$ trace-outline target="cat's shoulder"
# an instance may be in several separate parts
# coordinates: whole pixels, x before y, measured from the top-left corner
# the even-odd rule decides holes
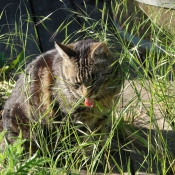
[[[61,57],[56,49],[51,49],[53,50],[46,51],[46,52],[41,54],[37,56],[27,65],[26,70],[27,72],[31,70],[35,70],[46,67],[50,68],[60,63],[62,59]]]

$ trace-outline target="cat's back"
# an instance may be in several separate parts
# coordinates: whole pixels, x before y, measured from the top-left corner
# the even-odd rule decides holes
[[[31,73],[31,74],[36,72],[34,71],[41,72],[42,72],[42,69],[45,69],[47,67],[50,71],[54,71],[55,69],[55,65],[59,65],[61,63],[62,59],[62,57],[61,57],[56,49],[51,49],[53,50],[50,50],[38,56],[30,63],[28,65],[25,71],[25,73]]]
[[[14,131],[11,133],[18,133],[18,123],[22,123],[27,125],[29,121],[29,115],[33,118],[35,114],[29,110],[33,109],[31,110],[35,111],[40,103],[40,111],[45,110],[50,105],[51,101],[50,97],[51,91],[50,87],[53,83],[54,79],[53,73],[56,72],[59,77],[60,68],[59,66],[61,62],[62,58],[58,53],[56,49],[54,49],[38,56],[30,63],[27,66],[23,73],[20,75],[12,92],[5,104],[2,116],[3,120],[3,127],[5,130]],[[23,131],[23,134],[27,137],[28,129],[29,128],[20,126]],[[18,120],[15,119],[18,117]]]
[[[53,75],[55,71],[58,75],[60,71],[60,66],[58,65],[61,65],[62,58],[59,54],[56,49],[52,50],[48,51],[36,57],[33,61],[29,63],[23,73],[20,75],[12,92],[5,104],[4,107],[4,111],[5,113],[8,108],[12,108],[16,104],[20,104],[25,103],[26,99],[26,93],[29,92],[29,96],[36,93],[40,88],[41,85],[49,86],[49,85],[53,80]]]

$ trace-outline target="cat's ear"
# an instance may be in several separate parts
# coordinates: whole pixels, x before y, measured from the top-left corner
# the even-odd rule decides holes
[[[76,54],[76,52],[71,49],[72,47],[72,45],[66,45],[55,42],[55,47],[61,56],[63,58],[67,58],[68,59],[73,56],[73,58]]]
[[[105,43],[94,43],[92,46],[93,50],[92,48],[91,56],[93,57],[94,55],[105,54],[103,53],[107,54],[108,53],[108,49]]]

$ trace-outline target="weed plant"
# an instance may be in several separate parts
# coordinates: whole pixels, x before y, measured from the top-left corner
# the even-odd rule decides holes
[[[174,161],[173,148],[175,130],[174,119],[175,110],[174,97],[174,50],[174,37],[160,26],[157,26],[156,22],[143,15],[136,16],[142,12],[135,7],[133,14],[122,20],[129,11],[127,1],[122,1],[111,1],[111,9],[105,1],[102,6],[98,7],[98,1],[96,1],[96,9],[91,14],[87,13],[88,4],[84,1],[84,6],[77,11],[70,10],[71,14],[68,18],[73,18],[68,24],[66,19],[58,28],[53,37],[62,30],[66,32],[71,22],[75,21],[81,26],[80,30],[66,37],[64,43],[69,42],[73,35],[78,33],[85,38],[91,38],[106,42],[119,60],[122,67],[123,75],[123,87],[121,91],[120,98],[108,115],[112,120],[111,132],[109,133],[109,137],[105,140],[105,144],[102,144],[102,135],[98,135],[90,131],[88,135],[81,130],[78,125],[73,125],[71,121],[71,116],[67,116],[67,120],[60,123],[54,123],[54,132],[48,132],[45,135],[45,131],[41,123],[41,119],[46,116],[48,111],[36,121],[31,124],[31,136],[33,137],[38,150],[34,155],[31,151],[32,142],[29,142],[29,153],[25,153],[22,146],[24,142],[21,135],[13,145],[9,145],[3,136],[5,131],[1,132],[0,139],[5,148],[0,154],[0,165],[1,170],[0,174],[22,174],[46,174],[50,175],[63,174],[80,174],[82,168],[86,167],[86,174],[94,174],[101,171],[103,175],[115,171],[121,174],[127,173],[140,172],[147,174],[173,174]],[[27,31],[23,31],[21,27],[22,21],[21,20],[19,26],[16,22],[13,29],[4,34],[0,35],[7,47],[11,44],[11,56],[13,59],[13,54],[16,47],[14,42],[13,37],[20,37],[21,45],[21,50],[15,53],[13,61],[9,62],[3,52],[0,55],[1,59],[0,66],[0,76],[1,78],[0,91],[2,98],[0,102],[1,107],[4,102],[3,98],[9,96],[11,90],[15,83],[15,76],[23,71],[29,57],[34,55],[25,56],[28,39],[34,38]],[[27,27],[32,24],[31,16],[26,8],[26,17],[25,23]],[[102,18],[97,20],[92,17],[97,10]],[[145,46],[142,41],[146,39],[152,42]],[[88,154],[85,154],[90,147],[92,151]],[[141,29],[144,29],[144,35],[140,34]],[[41,23],[49,17],[44,17],[41,21]],[[109,14],[113,12],[113,17]],[[49,151],[52,146],[52,152]],[[75,106],[80,104],[78,102]],[[0,19],[3,13],[2,11]]]

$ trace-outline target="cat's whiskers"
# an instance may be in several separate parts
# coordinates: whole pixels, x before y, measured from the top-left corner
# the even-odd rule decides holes
[[[108,95],[110,91],[108,90],[113,90],[118,89],[118,86],[106,86],[101,88],[100,88],[98,92],[98,94],[101,94],[99,95],[103,94],[105,96],[107,93]]]
[[[104,88],[104,90],[113,89],[117,88],[119,86],[108,86]]]

